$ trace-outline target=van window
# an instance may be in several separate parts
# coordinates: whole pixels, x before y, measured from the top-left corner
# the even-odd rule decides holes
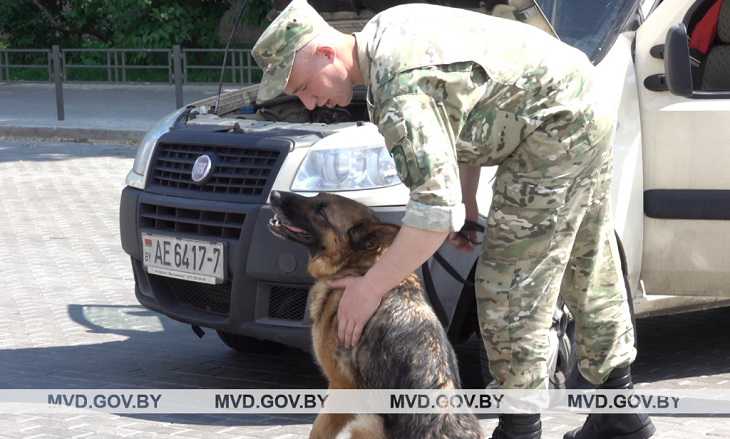
[[[605,55],[636,11],[639,5],[639,0],[607,0],[600,2],[581,0],[536,0],[539,4],[563,41],[583,51],[594,64],[598,63]]]

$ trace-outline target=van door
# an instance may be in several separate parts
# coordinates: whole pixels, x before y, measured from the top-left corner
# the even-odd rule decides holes
[[[642,277],[647,294],[662,294],[730,297],[730,99],[680,97],[662,90],[664,67],[661,51],[656,47],[664,44],[667,32],[671,26],[685,21],[691,31],[693,25],[715,0],[664,0],[640,27],[637,33],[635,57],[641,109],[644,171],[644,231]],[[728,10],[727,19],[730,20],[730,0],[725,0]]]

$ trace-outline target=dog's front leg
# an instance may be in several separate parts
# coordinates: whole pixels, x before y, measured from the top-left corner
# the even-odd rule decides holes
[[[353,414],[329,413],[320,413],[315,420],[309,438],[312,439],[335,439],[337,435],[353,418]]]

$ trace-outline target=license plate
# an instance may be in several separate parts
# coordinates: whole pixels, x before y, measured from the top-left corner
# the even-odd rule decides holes
[[[209,284],[218,284],[225,281],[225,264],[224,243],[186,239],[169,236],[142,233],[143,265],[148,273],[185,280]]]

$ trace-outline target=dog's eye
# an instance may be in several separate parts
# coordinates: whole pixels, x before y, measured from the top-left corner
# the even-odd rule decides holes
[[[328,218],[326,214],[326,210],[325,210],[327,206],[325,203],[321,203],[316,206],[315,210],[317,215],[324,219],[326,221],[328,221]]]

